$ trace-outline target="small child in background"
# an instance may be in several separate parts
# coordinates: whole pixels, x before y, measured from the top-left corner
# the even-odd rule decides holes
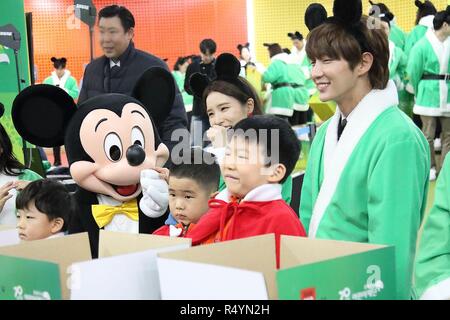
[[[170,214],[166,224],[152,234],[179,237],[184,237],[189,229],[190,231],[202,216],[208,211],[208,202],[211,197],[218,189],[220,174],[220,168],[212,154],[205,152],[199,148],[192,148],[188,156],[181,159],[183,163],[171,165],[169,177],[169,202]],[[171,219],[175,219],[177,224],[173,225],[171,222]]]
[[[249,237],[266,234],[274,233],[276,238],[276,247],[277,265],[279,265],[280,235],[306,236],[305,230],[296,214],[288,204],[281,197],[281,185],[292,172],[299,157],[300,151],[300,145],[295,133],[286,121],[271,115],[264,116],[254,116],[240,121],[233,127],[234,131],[225,152],[225,156],[221,165],[221,170],[227,187],[209,202],[209,211],[202,218],[193,230],[188,232],[187,237],[192,239],[192,245],[206,244]]]
[[[16,202],[16,207],[20,216],[17,226],[20,239],[26,241],[37,240],[62,236],[67,229],[68,220],[73,210],[71,196],[62,183],[52,180],[44,179],[31,182],[17,195]]]

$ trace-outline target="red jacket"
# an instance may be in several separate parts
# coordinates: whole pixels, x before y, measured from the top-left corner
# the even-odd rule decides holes
[[[228,203],[222,200],[212,199],[209,203],[210,210],[202,217],[193,230],[189,230],[185,237],[192,238],[192,244],[196,245],[208,243],[211,238],[217,235],[215,242],[225,241],[266,234],[274,233],[276,240],[276,248],[277,266],[279,266],[280,240],[280,235],[306,236],[305,230],[299,219],[293,210],[288,206],[284,200],[260,201],[244,201],[240,203],[234,202]]]

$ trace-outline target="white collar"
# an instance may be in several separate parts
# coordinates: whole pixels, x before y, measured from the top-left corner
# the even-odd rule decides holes
[[[282,199],[281,192],[282,188],[281,184],[265,184],[260,186],[259,186],[249,192],[244,198],[241,202],[248,201],[260,202],[264,202],[278,200]],[[229,199],[230,195],[229,196],[228,188],[226,188],[217,195],[215,199],[221,200],[225,202],[229,203]]]
[[[287,64],[291,64],[292,63],[292,59],[291,58],[288,54],[283,52],[284,53],[280,53],[272,57],[271,60],[272,62],[276,60],[279,60]]]
[[[110,61],[110,68],[114,67],[115,66],[121,67],[119,66],[121,66],[121,62],[119,60],[116,64],[111,58]]]
[[[433,19],[434,21],[434,15],[428,15],[426,16],[421,18],[418,24],[434,30]]]

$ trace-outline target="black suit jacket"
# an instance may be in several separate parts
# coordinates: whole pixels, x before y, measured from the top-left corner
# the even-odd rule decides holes
[[[87,65],[83,79],[83,83],[78,102],[80,104],[86,100],[95,96],[107,93],[120,93],[130,95],[137,81],[146,69],[156,66],[169,70],[166,64],[160,59],[152,55],[137,49],[136,50],[132,42],[120,59],[121,66],[117,72],[110,70],[110,59],[105,56],[96,59]],[[187,120],[186,113],[181,94],[176,85],[176,97],[171,111],[167,119],[162,123],[155,123],[162,141],[171,151],[178,141],[171,141],[171,134],[176,129],[187,128]]]

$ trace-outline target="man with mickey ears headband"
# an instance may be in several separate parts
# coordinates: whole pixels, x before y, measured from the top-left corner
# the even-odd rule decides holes
[[[71,175],[79,187],[74,196],[77,207],[75,215],[69,220],[69,233],[89,232],[92,256],[97,258],[99,229],[135,233],[151,233],[164,224],[166,211],[168,204],[168,187],[166,181],[160,176],[168,173],[161,168],[169,157],[169,151],[161,141],[156,126],[165,120],[170,113],[175,95],[175,83],[170,72],[162,68],[155,67],[147,70],[138,81],[133,91],[134,98],[120,94],[105,94],[87,100],[77,107],[71,97],[63,90],[54,86],[46,85],[31,86],[22,91],[14,101],[12,111],[13,122],[20,135],[26,140],[39,146],[52,147],[65,144]]]
[[[387,38],[380,29],[368,30],[368,17],[362,17],[362,5],[360,0],[334,0],[333,15],[308,35],[306,48],[307,54],[313,65],[312,75],[322,101],[335,100],[338,106],[335,115],[321,126],[312,144],[302,190],[300,217],[307,230],[309,237],[389,245],[395,246],[396,285],[398,299],[409,299],[411,295],[412,272],[418,231],[426,205],[430,159],[427,142],[420,130],[397,106],[398,97],[395,85],[389,78],[388,62],[389,54]]]

